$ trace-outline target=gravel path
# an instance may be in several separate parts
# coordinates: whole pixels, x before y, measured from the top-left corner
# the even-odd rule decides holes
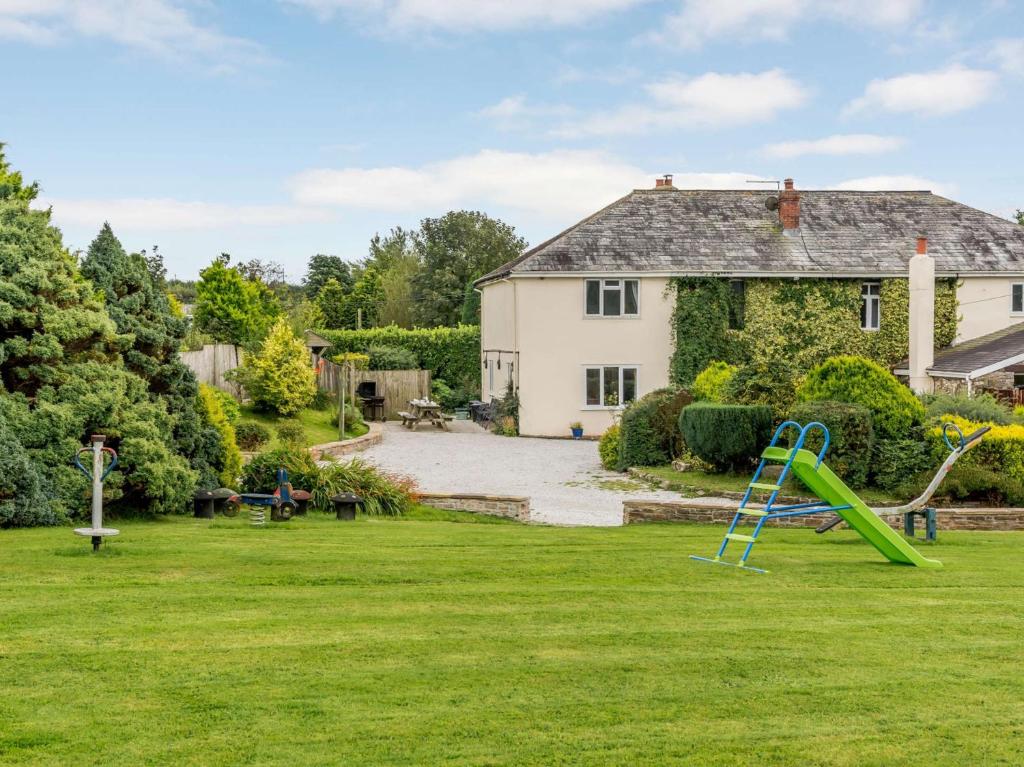
[[[679,499],[678,493],[651,489],[622,475],[604,470],[599,464],[596,442],[529,438],[506,438],[493,435],[468,422],[455,422],[448,433],[422,425],[415,433],[389,421],[386,425],[383,443],[359,455],[385,470],[414,477],[424,492],[453,493],[472,493],[528,496],[531,500],[531,515],[534,520],[561,525],[615,526],[622,523],[622,501],[627,498]]]

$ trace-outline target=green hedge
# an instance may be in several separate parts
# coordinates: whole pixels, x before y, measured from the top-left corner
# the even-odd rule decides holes
[[[913,429],[923,424],[925,408],[909,389],[898,381],[888,370],[865,358],[850,356],[836,356],[811,369],[798,391],[798,399],[802,401],[831,400],[862,405],[871,411],[876,435],[879,439],[903,439],[911,435]]]
[[[618,469],[624,471],[630,467],[665,465],[681,452],[682,448],[678,426],[679,413],[694,400],[687,391],[682,389],[667,388],[651,392],[628,406],[622,415]]]
[[[609,470],[616,470],[618,466],[620,450],[620,444],[621,428],[619,424],[614,424],[606,430],[600,439],[598,447],[600,459],[603,466]]]
[[[789,418],[802,425],[817,421],[826,426],[830,434],[830,446],[825,460],[832,471],[854,489],[866,486],[873,458],[874,436],[871,413],[867,408],[857,405],[832,401],[814,401],[795,405]],[[809,432],[804,447],[816,453],[822,448],[823,434],[816,429]],[[790,432],[791,442],[795,441],[795,435]]]
[[[368,353],[371,347],[388,346],[408,349],[416,355],[420,367],[429,370],[434,378],[443,380],[453,388],[470,387],[478,393],[481,379],[480,342],[480,327],[463,325],[456,327],[445,327],[408,330],[393,326],[360,330],[324,330],[316,332],[334,344],[329,354],[344,352]]]
[[[719,471],[746,469],[755,458],[759,456],[770,440],[773,422],[771,411],[767,406],[728,405],[708,403],[696,403],[684,408],[679,418],[680,429],[687,447],[702,460],[713,465]]]

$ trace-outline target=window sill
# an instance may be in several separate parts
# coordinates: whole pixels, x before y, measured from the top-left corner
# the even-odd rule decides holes
[[[875,332],[879,332],[880,328],[866,328],[862,327],[861,330],[864,332],[869,332],[873,333]]]
[[[641,315],[637,314],[611,315],[586,314],[582,317],[586,320],[637,320],[641,319]]]
[[[625,405],[615,405],[611,406],[603,405],[585,405],[581,407],[581,411],[620,411],[625,409]]]

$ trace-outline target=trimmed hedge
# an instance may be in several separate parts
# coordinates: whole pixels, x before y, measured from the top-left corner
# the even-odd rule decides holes
[[[830,433],[830,445],[826,460],[831,470],[851,487],[860,488],[866,486],[873,458],[874,436],[871,411],[859,405],[832,401],[817,401],[798,404],[792,410],[790,418],[802,425],[813,422],[819,422],[826,426]],[[816,453],[822,448],[823,434],[816,429],[809,432],[804,448]],[[795,434],[790,430],[790,443],[795,442]]]
[[[200,384],[198,402],[201,417],[204,424],[216,430],[220,438],[220,459],[216,463],[221,486],[234,487],[241,472],[243,462],[237,439],[235,428],[231,423],[223,407],[223,401],[216,388],[205,384]]]
[[[796,401],[797,388],[800,381],[799,370],[789,361],[780,359],[770,360],[760,360],[741,366],[730,379],[725,388],[725,401],[737,404],[756,405],[764,405],[770,407],[776,420],[780,421],[785,419]]]
[[[332,353],[357,352],[366,355],[371,347],[380,346],[402,347],[411,351],[417,356],[419,366],[430,371],[434,379],[442,379],[454,388],[469,386],[478,393],[481,378],[480,343],[480,326],[457,326],[407,330],[394,326],[357,330],[318,330],[317,332],[333,344]]]
[[[267,444],[271,438],[270,430],[262,423],[245,421],[240,423],[235,426],[236,439],[239,446],[242,450],[249,451],[255,451]]]
[[[667,464],[682,451],[678,421],[680,412],[694,400],[685,389],[666,388],[649,393],[627,407],[623,413],[621,424],[619,459],[617,468],[622,471],[635,466],[654,466]]]
[[[683,409],[679,419],[680,429],[687,447],[702,460],[711,464],[718,472],[746,468],[755,458],[759,456],[770,440],[773,422],[771,411],[767,406],[728,405],[709,403],[695,403]]]
[[[890,492],[897,492],[915,477],[923,472],[931,471],[929,480],[940,463],[932,460],[928,444],[918,437],[894,440],[877,440],[873,454],[873,462],[871,474],[874,485]],[[919,494],[907,495],[907,500]]]
[[[798,400],[803,401],[830,400],[861,405],[871,410],[876,437],[880,439],[902,439],[909,436],[913,428],[921,425],[925,417],[925,408],[909,389],[898,381],[888,370],[865,358],[852,356],[836,356],[813,368],[798,390]]]
[[[620,449],[621,426],[617,424],[614,424],[606,430],[600,439],[598,446],[599,455],[603,467],[609,470],[616,470],[618,466]]]

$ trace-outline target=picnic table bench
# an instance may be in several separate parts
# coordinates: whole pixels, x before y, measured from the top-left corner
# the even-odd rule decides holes
[[[441,411],[441,404],[427,400],[409,400],[410,411],[400,411],[399,415],[402,420],[402,425],[412,430],[416,429],[421,422],[428,422],[441,429],[447,431],[449,421],[453,420],[454,416],[450,414],[446,414]]]

